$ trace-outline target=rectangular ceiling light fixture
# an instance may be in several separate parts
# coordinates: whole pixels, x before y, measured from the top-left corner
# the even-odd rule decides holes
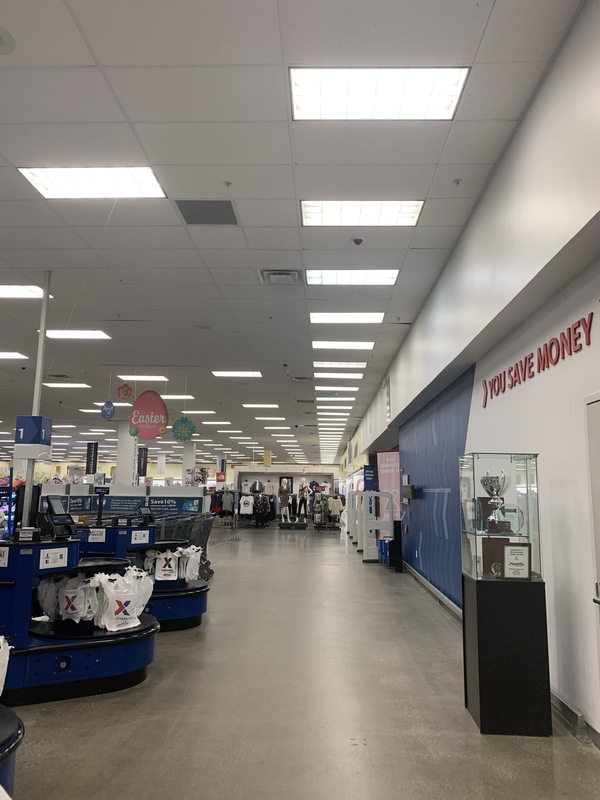
[[[196,398],[192,395],[178,394],[172,394],[174,395],[166,394],[161,394],[160,397],[164,400],[193,400]]]
[[[353,406],[349,405],[344,405],[326,406],[322,406],[316,405],[317,411],[322,410],[324,411],[329,410],[351,410]]]
[[[114,402],[113,405],[115,407],[131,407],[132,405],[131,403],[123,402]],[[95,406],[99,406],[101,407],[105,405],[105,402],[95,402],[93,403]]]
[[[345,401],[354,401],[357,399],[354,397],[325,397],[321,396],[316,398],[316,402],[338,402],[342,400]]]
[[[291,430],[291,426],[264,426],[265,431],[266,430]]]
[[[315,386],[315,391],[326,391],[349,392],[354,392],[359,390],[358,386],[347,387],[329,386]]]
[[[290,68],[290,75],[293,119],[298,120],[452,120],[469,71],[465,68],[408,68]]]
[[[168,378],[164,376],[154,375],[118,375],[117,377],[122,380],[128,381],[128,380],[136,382],[137,381],[161,381],[168,382]]]
[[[43,382],[43,385],[50,388],[91,388],[91,386],[83,383],[61,383]]]
[[[310,200],[301,200],[302,226],[353,227],[377,227],[416,226],[424,203],[422,200],[369,201],[365,200],[332,200],[328,201]]]
[[[5,351],[0,353],[0,359],[13,360],[26,360],[29,358],[21,353],[15,352],[9,352]]]
[[[238,377],[261,378],[263,374],[259,371],[213,371],[212,374],[217,377]]]
[[[0,285],[0,300],[9,299],[38,299],[43,297],[43,290],[41,287],[33,285]]]
[[[306,279],[307,285],[330,286],[391,286],[395,285],[399,272],[398,268],[394,270],[372,269],[342,270],[330,269],[321,270],[313,269],[306,269]]]
[[[186,415],[209,415],[214,414],[217,412],[210,410],[186,410]]]
[[[323,312],[310,312],[310,324],[382,324],[384,317],[384,312]]]
[[[338,362],[332,361],[313,361],[313,367],[316,369],[324,368],[325,369],[339,368],[348,369],[365,369],[367,366],[367,362],[353,362],[349,361],[345,362],[339,361]]]
[[[320,379],[339,379],[358,380],[362,380],[365,374],[361,373],[347,373],[315,372],[313,377]]]
[[[85,413],[96,413],[100,414],[101,413],[101,409],[97,408],[92,409],[88,409],[80,408],[79,411]]]
[[[76,427],[75,425],[69,424],[57,424],[59,425],[54,425],[52,426],[52,430],[59,429],[72,429]]]
[[[162,198],[166,196],[150,167],[69,167],[67,168],[19,168],[19,172],[31,183],[45,199],[143,198]]]
[[[112,338],[101,330],[47,330],[46,333],[47,338],[56,339],[71,339],[75,340],[86,339],[110,339]]]
[[[285,421],[286,417],[260,416],[256,416],[255,418],[256,420],[265,421]]]
[[[231,425],[231,422],[227,421],[203,421],[202,424],[207,425]]]
[[[317,340],[312,342],[313,349],[337,349],[360,350],[373,350],[375,342],[369,341],[327,341]]]
[[[243,404],[241,405],[245,408],[279,408],[279,404]]]

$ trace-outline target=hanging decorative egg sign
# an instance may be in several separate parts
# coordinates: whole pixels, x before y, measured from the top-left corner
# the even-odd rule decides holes
[[[130,436],[137,436],[142,439],[153,439],[166,433],[168,422],[168,413],[167,408],[163,400],[157,392],[149,390],[144,392],[137,398],[129,414]]]
[[[101,416],[105,419],[110,420],[115,416],[116,410],[114,404],[110,401],[106,401],[101,410]]]

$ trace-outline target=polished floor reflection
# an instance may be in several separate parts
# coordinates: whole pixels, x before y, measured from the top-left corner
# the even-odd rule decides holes
[[[241,542],[228,541],[229,531],[214,534],[210,555],[215,571],[205,623],[196,630],[161,634],[147,682],[114,695],[20,708],[27,736],[18,754],[16,800],[111,800],[133,796],[153,800],[204,798],[211,800],[438,800],[543,800],[600,798],[600,752],[568,735],[558,722],[552,739],[482,736],[463,706],[461,631],[458,623],[407,574],[395,574],[376,564],[363,565],[345,537],[271,529],[239,531]]]

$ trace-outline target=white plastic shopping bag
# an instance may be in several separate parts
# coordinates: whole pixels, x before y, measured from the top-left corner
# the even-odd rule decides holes
[[[2,693],[8,667],[9,653],[9,646],[7,641],[4,636],[0,636],[0,696]]]
[[[51,576],[40,580],[38,587],[38,601],[43,612],[52,621],[60,618],[58,594],[61,589],[69,579],[64,576]]]
[[[178,561],[179,557],[175,551],[167,550],[157,555],[155,562],[154,576],[156,581],[174,581],[178,579]]]
[[[179,555],[179,577],[188,581],[197,580],[199,571],[202,548],[192,545],[186,548],[180,548],[176,551]]]
[[[95,624],[99,627],[111,631],[116,631],[136,627],[141,624],[136,614],[137,608],[138,594],[136,588],[127,581],[124,577],[117,574],[112,575],[97,574],[99,585],[98,608],[94,620]]]
[[[147,605],[152,593],[154,586],[153,582],[149,575],[144,571],[135,567],[131,567],[126,570],[124,578],[128,585],[134,589],[136,596],[134,611],[135,616],[139,618]]]

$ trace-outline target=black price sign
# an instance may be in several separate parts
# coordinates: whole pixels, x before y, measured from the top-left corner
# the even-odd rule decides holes
[[[86,474],[90,475],[96,473],[97,469],[98,451],[98,441],[88,442],[87,446],[86,463]]]
[[[148,452],[148,447],[139,447],[138,452],[137,464],[137,468],[138,476],[143,477],[147,476]]]

